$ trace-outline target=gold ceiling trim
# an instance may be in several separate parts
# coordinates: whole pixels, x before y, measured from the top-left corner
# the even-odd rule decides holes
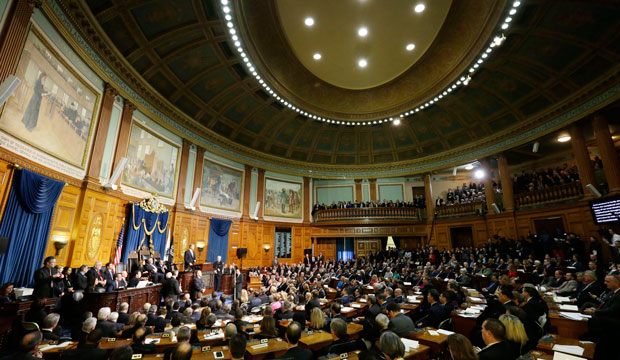
[[[244,47],[258,72],[273,89],[289,102],[304,110],[326,118],[349,121],[363,121],[387,118],[410,110],[439,94],[465,72],[479,55],[495,31],[506,6],[507,0],[493,1],[467,0],[454,1],[438,34],[423,56],[412,66],[394,79],[382,85],[362,90],[347,89],[332,85],[313,74],[298,60],[282,29],[275,0],[263,1],[239,1],[233,9],[236,13],[237,28],[244,43]]]
[[[159,124],[179,136],[223,157],[252,166],[280,173],[298,176],[308,176],[314,178],[343,178],[343,172],[350,178],[364,177],[360,173],[394,171],[388,174],[372,175],[377,178],[412,175],[451,167],[521,145],[558,129],[620,99],[620,92],[611,95],[604,101],[581,112],[574,112],[576,108],[620,83],[620,63],[606,74],[582,89],[538,114],[522,121],[510,128],[488,137],[453,149],[413,160],[385,163],[373,165],[359,165],[353,166],[310,163],[286,159],[254,150],[225,138],[208,129],[182,112],[155,90],[137,72],[120,53],[102,29],[88,7],[83,1],[73,0],[45,0],[42,9],[44,13],[76,53],[105,81],[116,87],[120,95],[135,104],[137,108]],[[117,75],[140,96],[154,107],[198,137],[191,138],[153,113],[112,80],[111,76],[107,74],[73,36],[71,32],[50,7],[47,1],[56,1],[74,27],[108,67],[114,70]],[[516,135],[520,135],[536,127],[571,111],[573,113],[554,127],[502,147],[489,148]],[[212,147],[207,141],[227,149],[223,151]],[[415,167],[425,167],[419,171],[406,170]],[[248,158],[241,161],[239,156]],[[321,172],[334,174],[319,174]],[[484,151],[473,155],[480,150]]]

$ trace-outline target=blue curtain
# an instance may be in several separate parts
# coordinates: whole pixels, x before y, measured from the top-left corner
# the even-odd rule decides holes
[[[342,238],[337,240],[336,244],[337,250],[337,259],[340,260],[346,261],[354,258],[354,238]]]
[[[212,218],[210,221],[207,254],[207,262],[215,262],[218,256],[222,256],[222,262],[226,262],[228,249],[228,234],[232,221]]]
[[[13,181],[0,229],[0,237],[9,237],[9,245],[6,253],[0,256],[0,284],[7,282],[14,282],[16,286],[30,286],[34,283],[33,274],[42,265],[54,210],[58,198],[64,187],[64,182],[54,180],[24,169],[15,173]]]
[[[159,214],[145,211],[136,203],[132,203],[132,214],[128,228],[123,257],[123,262],[126,263],[128,254],[132,250],[138,250],[142,244],[150,245],[152,240],[153,250],[158,252],[163,258],[164,254],[168,227],[169,212]]]

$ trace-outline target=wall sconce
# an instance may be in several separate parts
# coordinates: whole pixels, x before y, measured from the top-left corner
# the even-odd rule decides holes
[[[263,250],[264,248],[265,252],[269,252],[269,251],[271,247],[269,244],[265,244],[264,246],[263,244]]]
[[[56,250],[55,257],[59,257],[61,250],[67,245],[69,241],[69,236],[67,235],[55,234],[51,236],[51,240],[53,243]]]
[[[198,248],[199,256],[200,256],[205,247],[205,242],[203,241],[198,241],[196,244],[197,250]]]

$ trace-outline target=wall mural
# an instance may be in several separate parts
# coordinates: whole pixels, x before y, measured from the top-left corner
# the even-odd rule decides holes
[[[301,183],[265,178],[264,205],[264,216],[270,216],[283,217],[302,218],[302,185]]]
[[[241,198],[243,191],[243,178],[244,172],[239,170],[210,161],[205,158],[203,168],[200,204],[204,206],[239,212],[241,211]]]
[[[83,169],[86,165],[87,155],[100,94],[84,80],[82,76],[58,55],[58,51],[44,40],[37,29],[33,27],[27,37],[15,74],[22,81],[12,97],[8,99],[0,117],[0,128],[23,141],[63,161]]]
[[[126,156],[130,158],[123,172],[122,180],[122,184],[170,198],[174,198],[180,149],[180,146],[172,143],[146,129],[134,122],[132,125],[128,148]]]

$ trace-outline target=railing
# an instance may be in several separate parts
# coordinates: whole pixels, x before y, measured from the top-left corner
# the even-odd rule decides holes
[[[565,184],[554,186],[540,190],[536,190],[529,192],[515,194],[515,207],[524,207],[540,205],[555,202],[576,199],[583,196],[583,190],[580,182],[573,182]]]
[[[475,215],[481,214],[483,213],[485,202],[480,200],[474,202],[461,204],[443,205],[437,206],[436,209],[437,216],[452,216]]]
[[[368,208],[352,208],[319,210],[314,214],[315,222],[324,221],[360,220],[367,219],[381,219],[385,220],[400,219],[420,220],[420,209],[411,207],[370,207]]]

